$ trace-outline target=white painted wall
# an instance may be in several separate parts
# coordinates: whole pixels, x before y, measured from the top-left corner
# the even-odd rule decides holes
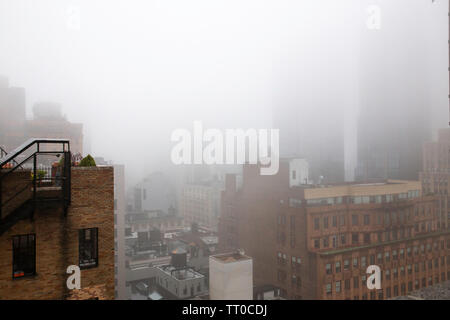
[[[289,163],[289,173],[290,175],[289,180],[290,178],[289,183],[290,187],[294,186],[298,186],[302,184],[305,184],[309,183],[309,166],[308,162],[304,159],[292,159]]]
[[[210,256],[209,261],[210,300],[253,300],[253,272],[252,259],[248,259],[239,261],[226,263],[218,259],[214,258],[214,256]]]

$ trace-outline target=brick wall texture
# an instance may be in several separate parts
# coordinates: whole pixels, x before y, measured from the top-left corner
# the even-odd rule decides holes
[[[106,299],[114,299],[114,186],[113,167],[73,167],[72,172],[72,201],[66,217],[60,204],[56,203],[39,206],[34,215],[33,222],[29,219],[20,221],[0,236],[0,299],[62,299],[78,297],[85,299],[93,298]],[[66,281],[69,276],[66,272],[68,265],[78,265],[79,252],[78,230],[85,228],[94,228],[98,228],[98,266],[90,269],[81,270],[81,289],[84,293],[91,292],[92,296],[75,294],[67,289]],[[14,235],[31,234],[36,234],[36,275],[17,279],[12,279],[12,239]],[[102,288],[100,297],[95,297],[95,292],[99,292],[98,288]]]

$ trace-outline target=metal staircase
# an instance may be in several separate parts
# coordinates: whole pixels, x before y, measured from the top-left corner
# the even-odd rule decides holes
[[[28,218],[33,219],[36,209],[43,206],[62,206],[65,216],[71,201],[71,156],[69,140],[59,139],[30,139],[8,154],[2,147],[0,151],[0,235],[6,231],[19,221]]]

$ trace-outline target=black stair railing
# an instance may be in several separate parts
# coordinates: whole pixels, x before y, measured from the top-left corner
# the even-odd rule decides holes
[[[1,145],[0,148],[0,159],[8,155],[8,153]],[[17,161],[13,159],[11,162],[12,163],[8,163],[11,167],[17,165],[18,165]]]
[[[64,214],[66,214],[71,200],[71,174],[71,157],[69,140],[63,139],[30,139],[14,150],[7,154],[3,149],[0,159],[0,224],[3,222],[7,214],[4,210],[12,201],[31,188],[31,199],[24,199],[24,201],[32,200],[33,208],[33,214],[38,201],[44,201],[61,200],[64,207]],[[17,169],[29,171],[31,176],[30,183],[26,183],[24,187],[16,191],[5,200],[5,192],[7,187],[5,184],[6,178]],[[58,199],[52,199],[48,198],[38,199],[37,192],[42,183],[43,184],[60,187],[62,196]],[[47,156],[54,156],[58,157],[63,156],[62,161],[58,162],[63,165],[57,170],[42,170],[42,163],[37,164],[39,155]]]

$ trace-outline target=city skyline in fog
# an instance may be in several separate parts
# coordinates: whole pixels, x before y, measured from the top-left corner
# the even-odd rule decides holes
[[[424,50],[418,61],[423,58],[425,68],[423,74],[429,87],[424,99],[430,106],[430,126],[433,135],[448,123],[447,3],[443,1],[402,0],[390,1],[327,0],[317,1],[135,1],[131,3],[99,1],[14,1],[0,0],[0,74],[9,78],[10,86],[25,87],[27,112],[30,117],[34,103],[45,101],[61,103],[63,112],[71,122],[84,123],[85,152],[126,165],[127,184],[136,183],[143,175],[170,167],[171,131],[180,128],[192,129],[193,120],[201,120],[209,128],[271,128],[276,126],[277,111],[288,118],[295,113],[301,126],[302,140],[318,141],[322,130],[342,134],[345,151],[346,179],[356,166],[356,125],[360,104],[361,72],[369,63],[375,70],[377,61],[371,61],[371,53],[361,47],[368,32],[389,34],[384,28],[394,28],[393,33],[408,37],[415,47],[423,45]],[[373,3],[381,8],[381,30],[367,30],[367,7]],[[424,35],[420,43],[413,33],[405,32],[406,25],[423,23],[423,29],[416,26]],[[392,57],[394,65],[401,57]],[[280,133],[288,128],[280,127]],[[391,20],[382,20],[387,15]]]

